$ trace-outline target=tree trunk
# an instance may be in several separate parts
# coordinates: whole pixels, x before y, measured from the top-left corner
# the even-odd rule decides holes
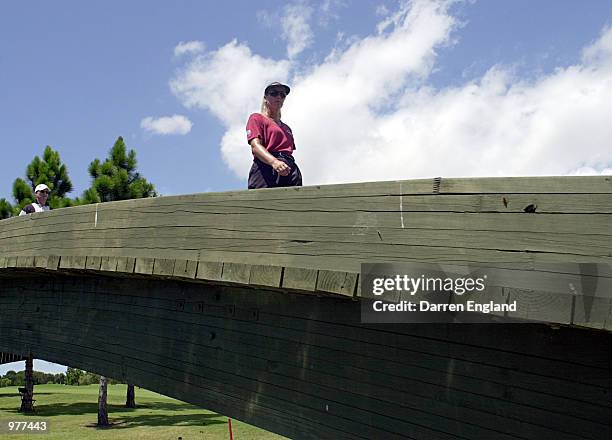
[[[33,380],[33,359],[31,355],[25,360],[25,385],[20,410],[20,412],[28,413],[34,411],[33,406],[33,389],[34,385]]]
[[[135,394],[134,385],[132,384],[128,384],[127,387],[126,403],[125,406],[127,408],[136,408],[135,399]]]
[[[108,426],[109,424],[108,418],[107,401],[107,378],[104,376],[100,376],[99,388],[98,409],[98,426]]]

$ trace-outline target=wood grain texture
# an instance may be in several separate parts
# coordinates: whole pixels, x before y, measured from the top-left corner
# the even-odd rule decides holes
[[[103,271],[110,272],[116,272],[117,270],[118,261],[117,257],[113,257],[105,256],[106,257],[102,257],[101,264],[101,268],[99,268]]]
[[[214,281],[220,281],[222,276],[223,262],[215,262],[199,261],[198,265],[196,277],[197,279]]]
[[[318,291],[335,293],[351,297],[355,295],[358,274],[353,273],[341,272],[325,270],[319,270],[317,275],[316,290]]]
[[[400,439],[598,439],[611,438],[612,372],[610,367],[612,318],[612,187],[611,176],[460,179],[441,178],[173,196],[81,206],[0,221],[0,352],[22,354],[33,350],[41,358],[120,378],[297,439]],[[405,263],[418,270],[432,264],[460,273],[489,269],[491,288],[479,299],[506,302],[517,300],[524,306],[512,316],[546,324],[361,324],[361,263]]]
[[[358,323],[358,303],[339,299],[265,291],[255,296],[250,288],[174,282],[169,280],[93,279],[66,275],[45,283],[20,277],[0,284],[0,352],[32,351],[37,357],[111,375],[297,439],[343,438],[438,439],[468,438],[533,439],[609,438],[612,428],[606,420],[612,407],[608,392],[612,384],[610,333],[568,328],[554,329],[544,325],[366,325]]]
[[[280,287],[283,274],[283,268],[278,266],[260,265],[253,265],[251,268],[249,283],[251,285],[257,286]]]
[[[583,266],[594,263],[612,264],[612,194],[609,176],[477,179],[434,179],[281,189],[266,191],[244,191],[134,200],[64,209],[20,219],[15,218],[0,222],[0,245],[4,251],[2,265],[8,268],[28,269],[33,259],[62,254],[60,270],[100,270],[255,285],[350,296],[356,291],[355,276],[364,262],[402,262],[492,266],[499,267],[521,264],[532,268],[547,263],[569,263]],[[509,268],[508,277],[499,285],[514,289],[567,294],[560,273],[536,269],[531,276],[516,276]],[[538,306],[534,302],[526,315],[544,317],[546,307],[555,307],[562,323],[582,322],[591,326],[607,327],[606,313],[599,310],[581,317],[574,305],[552,299]],[[594,274],[595,288],[584,294],[596,297],[609,297],[612,291],[608,275]],[[533,213],[524,212],[527,206],[533,206]],[[604,307],[604,302],[596,301],[597,307]]]
[[[173,274],[174,276],[184,278],[191,278],[191,279],[195,278],[197,271],[197,261],[178,259],[175,262]]]
[[[129,274],[134,273],[136,259],[132,257],[118,257],[117,260],[117,264],[116,271],[119,272],[127,273]]]
[[[134,273],[141,274],[149,275],[153,274],[153,271],[155,259],[153,258],[138,257],[135,262]]]
[[[153,274],[157,275],[170,276],[174,275],[175,264],[175,260],[171,259],[166,259],[156,258],[154,261]]]
[[[282,287],[299,290],[313,292],[316,290],[318,270],[287,267],[284,271]]]
[[[222,269],[221,281],[244,284],[248,284],[250,278],[251,266],[249,265],[237,263],[224,263]]]
[[[98,271],[101,268],[102,258],[101,256],[88,256],[87,255],[85,268],[88,270]]]

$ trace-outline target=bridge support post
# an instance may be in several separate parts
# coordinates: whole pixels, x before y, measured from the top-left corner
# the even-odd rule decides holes
[[[100,376],[99,388],[98,409],[98,419],[97,426],[109,426],[107,403],[107,378],[104,376]]]
[[[33,359],[30,353],[25,362],[25,387],[19,390],[22,391],[23,390],[21,403],[20,412],[29,413],[34,411],[33,404],[34,401],[33,396],[33,389],[34,385],[33,378]]]
[[[125,407],[128,408],[136,408],[135,399],[135,392],[134,385],[132,384],[128,384],[127,387],[126,400]]]

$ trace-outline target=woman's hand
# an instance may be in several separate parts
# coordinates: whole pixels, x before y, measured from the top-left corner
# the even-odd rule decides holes
[[[275,160],[271,165],[274,170],[282,176],[288,176],[291,170],[289,166],[284,162],[280,160],[276,159]]]
[[[290,174],[291,168],[284,162],[278,159],[268,152],[262,144],[259,138],[253,138],[250,142],[253,154],[259,159],[273,168],[275,172],[282,176],[286,176]]]

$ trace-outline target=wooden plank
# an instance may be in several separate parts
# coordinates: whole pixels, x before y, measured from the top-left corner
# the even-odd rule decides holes
[[[197,270],[196,279],[215,281],[219,281],[221,280],[223,264],[222,262],[199,261]]]
[[[337,197],[333,195],[306,198],[276,199],[264,201],[266,209],[276,212],[294,212],[301,213],[324,212],[391,212],[403,210],[405,212],[425,212],[524,213],[527,206],[535,204],[537,213],[612,213],[612,194],[549,194],[524,194],[502,193],[500,194],[434,194],[422,195],[400,194],[390,195],[382,194],[374,196],[355,195],[350,197]],[[130,214],[142,216],[174,214],[178,210],[188,210],[190,214],[209,214],[226,215],[245,214],[250,215],[262,213],[262,201],[242,200],[217,200],[212,202],[202,198],[191,202],[178,202],[174,204],[160,204],[153,213],[150,207],[141,208],[135,207],[129,211],[114,205],[107,208],[109,217],[115,219],[130,220]]]
[[[271,239],[264,255],[269,264],[278,265],[286,264],[288,255],[296,255],[296,265],[312,268],[325,268],[349,271],[356,271],[355,260],[367,261],[396,260],[400,258],[415,261],[450,262],[449,257],[473,263],[496,262],[532,262],[537,259],[555,261],[596,261],[596,255],[601,255],[599,262],[607,256],[606,237],[600,237],[599,242],[591,247],[580,244],[572,246],[572,236],[568,234],[566,239],[560,235],[547,241],[544,234],[524,233],[522,237],[512,242],[513,237],[500,239],[498,244],[494,242],[494,237],[508,235],[504,233],[497,234],[481,232],[474,235],[473,244],[469,243],[469,233],[459,232],[453,243],[452,233],[439,232],[439,237],[428,239],[436,235],[434,231],[409,231],[402,240],[410,243],[398,245],[392,241],[368,243],[369,239],[339,244],[332,242],[310,242],[308,249],[301,250],[302,245],[294,243],[290,240]],[[259,263],[262,257],[261,240],[203,239],[201,245],[208,246],[206,252],[222,261],[252,264]],[[341,259],[336,255],[343,250],[349,255]],[[483,249],[478,246],[496,247],[493,249]],[[239,260],[241,253],[247,258]],[[105,252],[97,247],[96,252]],[[305,262],[312,260],[312,265]]]
[[[582,254],[607,256],[606,245],[612,238],[612,234],[582,234],[568,231],[552,233],[535,230],[513,230],[507,225],[502,227],[503,219],[501,215],[495,228],[482,226],[482,230],[472,230],[473,226],[466,226],[466,230],[450,228],[440,223],[440,229],[432,229],[424,225],[404,229],[367,226],[356,228],[328,226],[295,228],[278,226],[275,233],[243,230],[217,232],[214,228],[196,227],[189,233],[173,227],[159,229],[158,236],[151,238],[144,232],[128,230],[113,232],[114,237],[103,242],[86,232],[73,234],[73,237],[64,239],[60,237],[50,238],[44,242],[24,240],[30,249],[43,251],[48,246],[70,249],[77,246],[85,252],[110,252],[104,247],[120,245],[128,249],[135,243],[151,246],[158,245],[163,242],[167,247],[163,252],[180,253],[181,240],[188,236],[192,245],[198,248],[211,248],[222,251],[224,245],[228,252],[241,243],[257,245],[264,239],[276,248],[282,245],[286,252],[307,252],[314,248],[324,246],[328,248],[332,245],[340,247],[358,244],[381,247],[393,245],[429,246],[451,248],[463,248],[467,250],[492,249],[500,250]],[[7,252],[17,251],[17,243],[6,247]],[[236,232],[240,232],[240,239],[235,238]],[[259,253],[268,251],[267,247]]]
[[[597,329],[612,330],[612,298],[595,297],[587,295],[577,295],[573,298],[572,309],[572,324]]]
[[[175,264],[174,268],[173,275],[177,277],[187,278],[191,278],[191,279],[195,278],[197,271],[197,261],[180,259],[175,260]]]
[[[549,322],[570,324],[572,321],[572,296],[550,292],[546,292],[523,289],[506,288],[509,303],[516,301],[519,306],[516,312],[509,311],[507,316],[511,317],[545,321]]]
[[[274,212],[274,226],[299,228],[306,227],[345,227],[357,230],[366,227],[374,227],[407,229],[419,227],[425,229],[439,229],[498,230],[510,232],[520,230],[535,232],[552,232],[575,233],[582,229],[576,229],[576,225],[592,224],[594,228],[590,233],[610,234],[610,214],[606,213],[562,214],[548,213],[504,212],[447,212],[425,211],[403,212],[398,208],[391,211],[371,212],[355,210],[351,212],[327,211],[306,213],[290,211]],[[78,230],[99,238],[109,233],[119,233],[123,230],[135,227],[153,227],[157,228],[180,227],[200,227],[204,225],[216,225],[222,220],[225,229],[237,229],[273,233],[277,231],[257,229],[258,226],[270,226],[271,217],[268,212],[250,213],[237,213],[230,216],[222,213],[193,213],[186,217],[160,213],[156,215],[132,212],[125,220],[116,215],[116,220],[108,221],[108,227],[114,229],[99,229],[93,230],[77,222]],[[73,232],[75,223],[63,225],[51,224],[41,229],[40,233],[28,235],[29,240],[43,241],[47,233]],[[444,229],[430,223],[433,219],[438,224],[445,224]],[[216,232],[223,232],[218,227]],[[156,238],[149,233],[149,238]],[[148,231],[141,231],[144,235]]]
[[[33,268],[34,266],[35,260],[34,262],[34,257],[30,256],[19,256],[17,259],[17,266],[15,267],[26,268]]]
[[[508,236],[508,234],[502,234],[489,240],[488,246],[495,245],[498,240],[506,240],[511,246],[515,246],[517,249],[510,249],[513,250],[518,250],[523,246],[529,246],[530,240],[540,240],[536,237],[543,234],[537,232],[531,233],[522,231],[514,232],[518,240],[511,240],[516,237],[512,237],[508,239],[502,238]],[[539,241],[543,244],[537,246],[547,246],[546,250],[547,252],[550,245],[554,247],[550,250],[558,252],[565,250],[566,252],[572,249],[572,243],[578,242],[578,246],[582,246],[582,243],[586,240],[578,240],[571,238],[572,234],[568,233],[567,241],[558,245],[555,243],[555,239],[551,236],[550,240],[546,241],[542,239]],[[598,240],[594,241],[593,246],[598,246],[599,250],[588,247],[577,251],[586,254],[592,255],[594,251],[604,254],[606,246],[605,245],[606,237],[605,235]],[[305,247],[299,243],[295,243],[296,239],[292,237],[288,240],[282,241],[277,241],[277,246],[283,246],[279,249],[284,253],[292,253],[290,247],[296,248],[296,249]],[[475,237],[474,242],[475,240],[477,246],[487,246],[487,235],[491,233],[485,230],[480,232],[474,230],[473,234]],[[374,230],[374,223],[366,224],[362,227],[360,227],[362,232],[364,227],[365,227],[368,234],[365,241],[369,241],[370,236],[374,237],[374,232],[381,232],[379,229]],[[471,231],[459,232],[453,230],[446,233],[452,237],[452,234],[458,234],[457,240],[460,244],[462,240],[469,240],[468,235]],[[419,235],[424,235],[422,230],[414,231],[404,236],[405,239],[413,241],[418,240]],[[436,235],[433,233],[444,234],[444,230],[443,225],[439,225],[443,228],[442,231],[439,230],[429,231],[428,234]],[[393,232],[382,231],[382,236],[386,239],[389,234],[393,234]],[[219,249],[225,246],[221,241],[215,240]],[[522,248],[526,251],[543,250],[538,248],[532,249],[526,248]],[[126,237],[127,240],[137,240],[137,236]],[[442,242],[452,240],[452,238],[443,237],[441,240]],[[92,248],[99,240],[97,239],[92,242]],[[482,242],[478,243],[479,233],[482,238]],[[346,236],[354,239],[353,234],[344,236]],[[607,229],[608,231],[610,223],[608,218]],[[470,244],[466,241],[465,241],[464,247]],[[232,239],[234,246],[239,243],[237,243]],[[576,224],[571,228],[577,229]],[[230,262],[240,262],[238,261],[227,260]],[[347,249],[347,253],[351,252],[351,249]],[[63,242],[66,240],[58,240],[58,242]],[[425,239],[421,239],[423,243],[425,243]],[[401,234],[400,230],[395,229]],[[359,239],[363,239],[363,237],[358,237]],[[383,243],[387,245],[392,243]],[[572,237],[576,237],[574,233]],[[209,240],[206,242],[214,242]],[[43,246],[47,246],[46,242]],[[227,245],[232,247],[232,244]],[[414,244],[421,246],[421,244]],[[521,243],[522,240],[525,244]]]
[[[275,244],[283,244],[288,248],[307,250],[321,242],[328,245],[338,243],[362,243],[370,245],[410,244],[423,246],[430,242],[438,246],[460,246],[468,248],[488,248],[516,250],[536,250],[540,248],[554,252],[565,252],[605,254],[605,243],[612,239],[612,215],[550,215],[516,214],[414,213],[403,219],[404,228],[400,227],[400,216],[396,214],[381,213],[363,217],[353,214],[345,215],[341,223],[332,218],[327,221],[318,221],[319,225],[283,224],[288,220],[293,223],[295,219],[279,219],[274,232],[265,231],[239,224],[238,218],[234,225],[227,224],[227,231],[204,226],[208,220],[202,218],[202,223],[193,224],[191,232],[186,233],[184,227],[149,225],[158,228],[154,237],[142,230],[111,230],[103,242],[95,232],[85,231],[47,235],[45,240],[28,237],[23,240],[32,249],[42,249],[48,246],[67,248],[77,247],[92,252],[102,252],[104,246],[120,246],[129,247],[133,243],[143,246],[156,246],[163,242],[167,248],[177,251],[188,237],[190,245],[200,248],[209,247],[216,244],[219,250],[226,246],[265,240]],[[6,244],[7,252],[16,251],[20,248],[16,242]],[[587,224],[588,232],[580,233]],[[236,232],[240,232],[240,237],[236,239]],[[251,218],[250,223],[258,224]]]
[[[221,279],[222,281],[229,282],[247,284],[249,283],[251,267],[252,266],[244,264],[236,263],[223,263]]]
[[[580,194],[607,194],[612,193],[612,176],[570,176],[556,177],[547,176],[543,177],[519,177],[485,178],[472,179],[468,178],[441,178],[440,194],[459,193],[557,193]]]
[[[208,386],[213,390],[225,384],[224,390],[224,394],[237,395],[244,389],[255,391],[252,384],[245,381],[241,378],[241,374],[234,375],[238,380],[234,379],[233,381],[227,376],[221,376],[213,370],[210,375],[205,375]],[[271,399],[281,399],[287,402],[292,402],[292,400],[287,400],[288,395],[287,390],[269,384],[266,388],[271,388],[269,394],[260,392],[258,401],[271,402]],[[349,415],[347,416],[353,419],[353,423],[359,423],[358,419],[361,417],[362,410],[355,408],[356,414],[345,413],[345,405],[334,399],[333,404],[335,416]],[[298,407],[295,403],[285,404],[290,406],[291,412],[298,415],[308,411],[310,406],[315,405],[314,401],[319,400],[311,398],[308,406],[304,405]],[[189,364],[187,364],[188,374],[186,380],[192,381],[200,375],[195,371],[190,370]],[[168,369],[176,368],[178,363],[168,359],[161,368]],[[137,357],[138,361],[144,364],[150,363],[151,357],[142,354]],[[409,432],[412,428],[407,425],[402,427]],[[404,410],[403,415],[410,414],[411,410]],[[445,420],[440,420],[440,424],[444,424]],[[156,370],[161,369],[158,365]],[[236,385],[232,382],[238,382]],[[445,435],[444,438],[450,438]],[[134,364],[131,360],[130,364]],[[147,369],[151,369],[150,365]],[[497,438],[504,438],[503,436]]]
[[[506,201],[508,205],[508,209],[506,209],[502,212],[506,212],[509,210],[513,212],[519,212],[523,207],[522,205],[529,202],[533,202],[533,204],[538,205],[538,212],[558,212],[555,210],[562,209],[553,205],[546,209],[546,200],[530,200],[532,199],[520,200],[516,203],[515,203],[511,195],[506,194]],[[42,227],[40,233],[28,234],[28,238],[37,238],[41,243],[45,242],[48,233],[66,227],[62,224],[50,223],[48,227]],[[417,196],[425,199],[430,200],[429,205],[437,209],[444,206],[443,202],[436,203],[436,196]],[[392,209],[390,210],[399,211],[399,206],[395,208],[392,200],[397,199],[399,197],[391,196],[383,196],[389,198],[388,207],[382,207],[383,210]],[[482,203],[485,203],[482,199],[478,200],[479,196],[481,198],[486,196],[480,195],[476,196],[467,196],[468,197],[477,198],[467,203],[477,207]],[[318,208],[315,198],[314,200],[309,201],[309,205],[305,205],[303,209],[312,210],[314,206],[319,209],[325,208],[325,206]],[[410,201],[410,197],[404,196],[404,209],[408,211],[412,210]],[[89,224],[89,220],[81,225],[83,226],[86,230],[99,235],[104,233],[100,231],[92,231]],[[504,196],[500,197],[496,196],[495,206],[501,206],[500,200],[504,200]],[[602,200],[598,203],[602,206],[612,206],[607,200]],[[70,223],[69,221],[68,225],[72,226],[71,230],[82,224],[79,223]],[[418,202],[414,209],[430,209],[422,206]],[[438,196],[441,197],[446,197],[452,199],[457,199],[465,196]],[[133,221],[129,217],[125,217],[130,220],[130,224],[140,224],[143,222]],[[0,238],[7,234],[4,229],[0,229]],[[127,216],[132,216],[136,213],[130,211],[123,214]],[[493,206],[485,206],[481,208],[486,211],[493,208]],[[119,224],[124,224],[126,220],[122,219],[118,219]],[[591,212],[594,208],[590,208],[583,208],[587,212]],[[208,222],[205,218],[198,224],[202,224]],[[585,198],[583,195],[574,195],[574,197],[580,197]],[[580,204],[580,198],[578,198],[575,203]],[[564,195],[557,195],[563,200]],[[453,207],[451,206],[452,209],[461,209],[463,208]],[[252,214],[247,214],[250,220]],[[540,197],[547,197],[548,195],[537,196]],[[296,208],[291,205],[291,209],[293,210]],[[147,218],[151,216],[146,213]],[[68,216],[69,219],[75,216]],[[160,216],[164,213],[159,212]],[[339,203],[338,201],[334,201],[334,203]],[[586,199],[590,200],[590,196]],[[395,200],[395,204],[397,204],[397,200]],[[444,200],[440,198],[439,200]],[[301,213],[296,213],[297,215]],[[277,220],[277,225],[279,225]]]
[[[36,268],[47,269],[49,256],[44,255],[39,255],[35,257],[35,262],[34,264]]]
[[[358,274],[354,273],[333,271],[329,270],[319,270],[317,278],[316,289],[318,291],[329,292],[352,297],[356,290]]]
[[[62,256],[59,267],[61,269],[85,269],[86,261],[86,256],[79,256],[70,255],[66,256]]]
[[[173,220],[178,225],[187,225],[216,224],[215,219],[218,220],[222,216],[232,224],[237,224],[235,220],[240,220],[242,224],[247,225],[255,218],[271,218],[259,209],[259,214],[255,214],[251,212],[237,213],[228,217],[224,212],[200,213],[195,212],[186,217],[177,218],[173,210],[166,216],[162,210],[154,215],[146,212],[134,212],[132,211],[121,214],[126,217],[121,219],[121,215],[114,215],[113,218],[117,221],[116,225],[125,227],[131,225],[153,226],[172,225],[166,221]],[[377,212],[375,218],[384,218],[385,214],[394,218],[393,226],[399,226],[400,214],[399,197],[391,197],[389,200],[389,207],[383,208],[383,212]],[[316,214],[316,218],[329,218],[329,221],[323,222],[331,224],[338,223],[334,219],[337,217],[346,219],[347,212],[328,212],[318,207],[316,200],[312,200],[309,206],[304,207],[304,209],[323,211],[324,212],[314,212],[310,215]],[[275,224],[281,225],[286,224],[288,225],[295,224],[295,217],[304,218],[304,213],[289,211],[283,212],[275,212]],[[535,201],[528,199],[519,204],[507,199],[511,212],[504,208],[502,212],[508,215],[524,215],[522,204]],[[44,235],[43,232],[50,232],[60,230],[66,226],[59,224],[51,224],[47,227],[41,229],[41,233],[33,234],[33,237],[38,237],[42,240]],[[443,203],[435,203],[436,196],[429,196],[428,200],[430,205],[436,207],[443,206]],[[411,210],[410,198],[404,197],[407,213]],[[92,233],[101,233],[101,230],[93,230],[85,223],[82,225]],[[475,199],[472,204],[477,207],[483,202]],[[495,205],[501,205],[502,198],[495,201]],[[489,212],[483,212],[480,214],[496,214]],[[329,206],[330,211],[335,211],[332,206]],[[417,210],[424,209],[419,206],[416,206]],[[395,211],[396,215],[392,215],[392,212],[385,211]],[[457,198],[460,196],[450,196],[450,198]],[[360,210],[354,208],[353,211],[359,212]],[[427,212],[421,212],[422,215],[427,215]],[[0,230],[0,238],[4,232]],[[285,222],[284,218],[292,219]],[[110,227],[114,223],[108,223]],[[543,212],[538,209],[538,213]],[[453,212],[447,212],[448,215]],[[383,223],[379,226],[385,226]],[[395,199],[395,203],[391,200]],[[536,204],[540,207],[536,200]],[[166,223],[159,223],[163,221]]]
[[[0,269],[5,269],[7,266],[7,257],[0,256]]]
[[[139,257],[135,259],[135,264],[134,273],[143,274],[149,274],[149,275],[153,273],[154,263],[154,258],[145,258]]]
[[[101,265],[100,269],[103,271],[111,272],[115,272],[117,270],[118,258],[116,257],[107,256],[103,256],[102,258],[101,256]]]
[[[7,258],[6,268],[13,268],[17,267],[17,256],[11,256]]]
[[[281,286],[281,282],[283,274],[283,268],[279,266],[259,265],[252,265],[250,275],[249,284],[257,286],[268,286],[277,288]]]
[[[61,257],[57,255],[51,255],[47,256],[47,269],[50,270],[58,270],[60,263]]]
[[[174,273],[175,264],[175,260],[171,259],[154,258],[153,274],[157,275],[172,276]],[[138,265],[138,258],[137,263]]]
[[[63,255],[60,260],[58,269],[68,269],[72,268],[72,258],[71,256]]]
[[[439,352],[437,351],[444,352],[447,350],[442,350],[434,346],[433,348],[433,352]],[[296,322],[295,320],[289,320],[288,323],[291,323]],[[353,337],[357,336],[357,334],[353,335],[354,334],[351,331],[350,334]],[[325,331],[323,332],[328,334],[331,332],[327,331]],[[502,365],[504,361],[502,359]],[[571,375],[571,373],[569,377],[573,377]],[[444,371],[445,371],[443,367],[442,369]],[[509,367],[512,367],[510,364]],[[286,324],[282,325],[285,326]],[[532,338],[531,338],[532,340],[534,339]],[[315,342],[317,341],[312,341]],[[372,344],[367,344],[370,345]],[[349,347],[344,347],[347,348]],[[459,365],[461,364],[456,364]]]
[[[275,408],[253,404],[248,405],[248,400],[238,400],[231,394],[220,392],[198,383],[179,383],[171,376],[160,375],[157,371],[151,374],[151,367],[139,361],[137,369],[130,363],[124,370],[126,377],[139,378],[146,377],[146,383],[150,384],[147,388],[166,394],[173,394],[179,391],[186,393],[184,399],[211,409],[211,396],[217,396],[218,402],[213,400],[212,406],[221,413],[230,414],[236,418],[255,417],[259,420],[259,416],[272,415],[273,422],[270,426],[278,428],[281,421],[288,424],[292,430],[289,435],[294,438],[339,438],[353,439],[358,437],[339,431],[333,432],[322,426],[318,419],[316,423],[316,434],[310,433],[310,421],[306,419],[298,423],[293,419],[294,423],[289,423],[285,420],[287,416]],[[231,409],[242,408],[249,406],[248,411],[244,411],[242,417]],[[94,368],[100,368],[95,357],[86,365],[94,365]],[[217,406],[220,402],[231,402],[226,406]],[[84,365],[81,357],[78,357],[79,366]],[[164,387],[160,388],[160,383],[164,383]],[[283,405],[276,405],[286,410]],[[95,371],[89,367],[88,371]],[[308,433],[306,437],[304,432]],[[299,425],[298,429],[295,424]]]
[[[318,270],[289,267],[285,267],[284,272],[282,286],[284,288],[294,289],[313,292],[316,290]]]
[[[86,259],[86,269],[88,270],[92,270],[99,271],[101,267],[102,259],[102,257],[98,256],[87,256]]]
[[[85,269],[86,260],[86,256],[84,255],[82,256],[73,256],[71,257],[72,261],[72,268],[75,269]]]
[[[128,273],[134,273],[135,269],[135,265],[136,259],[132,257],[118,257],[117,260],[117,266],[116,270],[117,272]]]

